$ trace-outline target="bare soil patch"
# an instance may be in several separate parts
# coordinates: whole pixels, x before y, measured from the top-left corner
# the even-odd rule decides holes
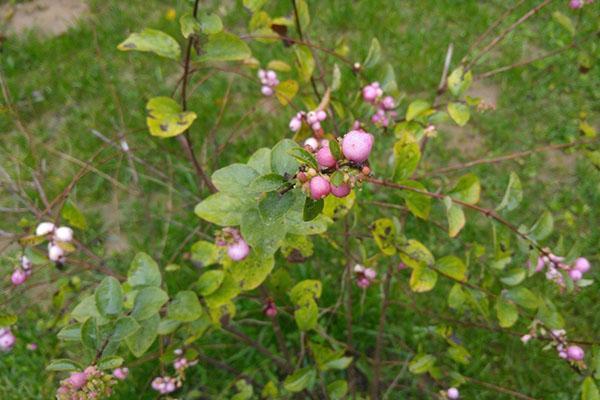
[[[0,14],[6,21],[6,28],[8,32],[17,35],[32,30],[40,33],[45,36],[56,36],[63,33],[76,24],[77,20],[81,18],[88,10],[88,4],[83,0],[35,0],[14,5],[7,4],[0,7]]]

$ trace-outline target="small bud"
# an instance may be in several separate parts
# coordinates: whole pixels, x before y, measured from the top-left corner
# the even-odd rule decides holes
[[[578,346],[574,345],[567,347],[567,355],[569,359],[575,361],[579,361],[583,360],[585,354],[582,348]]]
[[[390,110],[394,109],[396,105],[394,100],[393,97],[389,96],[385,96],[387,97],[384,97],[381,103],[381,106],[386,110]]]
[[[0,351],[10,351],[14,345],[16,341],[16,339],[12,332],[7,328],[0,336]]]
[[[580,257],[575,260],[573,268],[581,272],[581,273],[585,273],[589,270],[591,266],[589,262],[586,258]]]
[[[313,168],[309,168],[307,171],[307,176],[311,177],[311,178],[317,175],[317,171]]]
[[[447,394],[448,398],[453,400],[458,399],[459,399],[460,395],[458,389],[453,387],[452,387],[448,389]]]
[[[373,85],[368,85],[363,88],[362,92],[364,101],[371,103],[374,102],[377,97],[377,88],[372,86]]]
[[[19,268],[15,269],[11,276],[11,281],[14,286],[18,286],[22,284],[26,281],[27,277],[27,275],[25,271]]]
[[[329,147],[322,147],[316,154],[316,159],[319,165],[320,166],[324,169],[328,168],[332,168],[336,166],[336,160],[334,156],[333,156]]]
[[[28,343],[26,346],[27,350],[32,351],[34,351],[38,349],[38,345],[35,343]]]
[[[407,265],[402,262],[400,262],[397,267],[398,270],[400,271],[405,269],[408,268]]]
[[[297,178],[299,182],[303,183],[307,181],[308,179],[308,178],[305,172],[299,172],[296,174],[296,178]]]
[[[249,253],[250,249],[246,241],[240,238],[238,241],[228,246],[227,252],[230,258],[235,261],[240,261],[244,259]]]
[[[71,242],[73,239],[73,231],[70,227],[62,226],[58,228],[57,228],[54,233],[54,238],[59,241],[66,242]]]
[[[36,234],[37,236],[41,236],[46,235],[50,233],[54,230],[55,226],[53,223],[49,222],[42,222],[37,226],[36,230]]]
[[[310,181],[310,190],[311,198],[315,200],[321,199],[325,197],[329,194],[331,190],[331,186],[329,182],[324,177],[320,176],[314,176]]]
[[[583,0],[570,0],[569,7],[572,9],[579,9],[583,7],[584,5],[584,4]]]
[[[346,158],[357,163],[361,163],[367,160],[373,146],[374,138],[370,133],[359,131],[351,131],[343,137],[342,144],[342,151]]]

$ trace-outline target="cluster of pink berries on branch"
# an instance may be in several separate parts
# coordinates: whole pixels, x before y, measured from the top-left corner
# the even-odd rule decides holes
[[[357,286],[361,288],[365,289],[372,285],[377,276],[377,272],[371,268],[367,268],[359,264],[357,264],[354,268],[355,277]]]
[[[11,281],[14,286],[18,286],[24,283],[32,273],[32,263],[24,254],[20,260],[20,266],[16,267],[11,276]]]
[[[81,372],[72,372],[68,378],[62,381],[60,386],[57,391],[56,396],[57,400],[97,400],[110,397],[112,394],[112,388],[117,382],[114,375],[106,374],[94,366],[90,366]]]
[[[66,248],[69,248],[68,244],[73,241],[73,231],[70,227],[64,226],[56,227],[52,222],[42,222],[36,227],[36,236],[46,236],[49,238],[48,249],[48,257],[51,261],[63,264],[66,259]]]
[[[16,342],[16,338],[10,329],[11,328],[0,328],[0,351],[7,352],[11,350],[14,346]]]
[[[570,8],[573,9],[580,9],[584,7],[584,5],[593,3],[593,0],[570,0],[569,5]]]
[[[185,376],[185,370],[190,367],[197,364],[197,360],[190,361],[183,355],[183,351],[181,349],[177,349],[173,351],[177,357],[173,363],[173,366],[177,374],[175,377],[167,376],[161,376],[154,378],[151,384],[152,388],[162,394],[168,394],[173,392],[182,387]]]
[[[248,244],[243,238],[238,230],[234,228],[225,228],[217,234],[216,241],[216,246],[227,247],[227,253],[230,258],[234,261],[240,261],[247,257],[250,251],[250,248]]]
[[[278,79],[275,71],[269,70],[259,69],[258,76],[261,82],[262,86],[261,91],[263,95],[268,97],[273,95],[275,91],[276,86],[280,83]]]
[[[546,278],[551,281],[555,282],[559,286],[564,289],[565,283],[563,275],[560,271],[564,271],[568,274],[572,281],[576,282],[581,280],[586,272],[590,270],[591,266],[589,262],[586,258],[582,257],[577,258],[571,265],[564,263],[564,257],[557,256],[547,251],[547,255],[540,256],[538,259],[535,271],[538,272],[543,271],[546,267]]]
[[[374,141],[373,135],[359,128],[346,133],[340,143],[335,139],[327,140],[323,139],[319,142],[313,138],[316,143],[306,142],[304,148],[314,154],[318,165],[319,171],[307,166],[302,166],[296,177],[313,200],[320,200],[331,194],[336,197],[342,198],[349,195],[354,185],[364,177],[369,175],[371,171],[367,163]],[[331,148],[335,146],[335,151]]]
[[[321,123],[327,119],[327,113],[322,109],[317,109],[309,112],[301,111],[299,112],[290,120],[289,127],[292,132],[297,132],[301,129],[303,121],[307,123],[307,124],[318,137],[322,136],[323,130]]]
[[[378,82],[374,82],[362,88],[362,93],[364,101],[376,107],[376,113],[371,117],[371,121],[378,126],[388,127],[391,120],[394,120],[398,114],[394,109],[398,106],[392,96],[384,96],[383,90]]]
[[[583,360],[585,356],[584,350],[579,346],[573,344],[569,344],[566,331],[563,329],[556,329],[550,330],[549,335],[547,334],[547,330],[535,321],[529,333],[522,336],[521,341],[525,344],[538,335],[538,328],[541,335],[551,340],[550,346],[554,346],[560,358],[577,364],[581,367],[584,367]]]

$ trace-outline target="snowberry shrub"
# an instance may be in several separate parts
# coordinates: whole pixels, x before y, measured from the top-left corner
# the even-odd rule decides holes
[[[374,39],[364,60],[312,43],[305,34],[312,20],[306,0],[294,0],[285,15],[270,15],[268,1],[243,1],[249,14],[249,34],[238,35],[223,27],[220,17],[200,9],[200,2],[179,20],[185,45],[182,53],[181,39],[155,29],[142,29],[118,45],[118,50],[148,52],[183,64],[177,100],[161,93],[147,101],[147,127],[154,140],[178,140],[198,177],[201,199],[194,209],[203,239],[189,246],[186,238],[176,259],[197,267],[185,276],[179,265],[161,266],[144,251],[135,255],[124,277],[100,262],[97,268],[103,275],[62,320],[58,337],[77,350],[51,362],[47,369],[63,375],[55,395],[59,399],[98,399],[108,397],[125,381],[130,382],[140,362],[156,364],[155,374],[146,385],[162,396],[193,397],[210,382],[194,382],[198,369],[234,374],[235,380],[214,392],[239,400],[253,398],[259,390],[261,398],[386,398],[396,391],[396,373],[384,365],[404,365],[425,395],[457,400],[464,393],[476,395],[477,375],[465,367],[475,355],[453,329],[471,324],[522,337],[519,346],[557,351],[551,355],[581,376],[584,400],[597,399],[598,354],[592,359],[575,327],[570,327],[553,301],[555,296],[574,296],[593,283],[594,264],[553,237],[554,218],[548,210],[534,222],[514,214],[526,192],[516,171],[506,172],[507,187],[500,203],[490,207],[494,194],[483,192],[479,176],[469,173],[428,180],[421,162],[429,141],[450,124],[462,127],[479,113],[493,112],[495,106],[469,94],[475,61],[483,54],[467,52],[460,63],[452,58],[452,45],[444,61],[441,84],[419,98],[406,98],[395,78],[394,66],[386,62],[379,40]],[[233,154],[236,162],[209,173],[196,157],[189,132],[198,115],[188,108],[188,89],[199,70],[233,71],[251,81],[256,102],[263,96],[280,108],[267,116],[279,122],[281,140],[251,152],[249,159]],[[28,286],[28,277],[44,264],[65,268],[78,263],[92,269],[85,258],[95,255],[83,242],[85,226],[60,225],[80,218],[71,206],[57,218],[26,227],[30,233],[19,238],[23,253],[15,257],[10,279],[13,286]],[[392,342],[397,326],[388,314],[401,288],[407,288],[412,296],[447,296],[447,322],[433,322],[404,344],[408,356],[399,361]],[[239,372],[223,359],[206,356],[212,344],[218,347],[225,338],[233,338],[240,347],[236,358],[265,359]],[[489,228],[491,241],[465,245],[460,238],[468,217]],[[456,239],[452,246],[437,246],[411,227],[418,223],[442,229],[444,240]],[[9,326],[0,329],[0,350],[9,352],[18,340]],[[259,45],[274,47],[284,60],[263,58]],[[256,337],[244,331],[240,320],[265,329]],[[165,272],[181,273],[183,277],[177,285],[165,281]],[[548,5],[547,1],[533,9],[509,31]],[[488,32],[486,52],[507,35],[490,38]],[[3,316],[2,325],[15,325],[17,318]],[[581,12],[584,2],[571,1],[568,6]],[[570,17],[561,12],[558,21],[569,26]],[[486,208],[479,204],[483,194],[488,196]],[[429,315],[430,310],[414,309],[415,314]],[[548,284],[541,291],[534,283]]]

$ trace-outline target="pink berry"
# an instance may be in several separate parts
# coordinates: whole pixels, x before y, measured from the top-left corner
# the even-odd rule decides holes
[[[308,124],[311,125],[316,123],[320,121],[319,120],[315,111],[311,111],[307,113],[306,118]]]
[[[267,317],[272,318],[276,316],[277,314],[277,309],[274,303],[270,303],[264,308],[264,312]]]
[[[314,176],[310,181],[310,194],[312,199],[317,200],[321,199],[325,197],[329,194],[331,190],[331,186],[329,182],[321,176]]]
[[[568,357],[566,352],[564,351],[559,351],[559,353],[558,354],[561,359],[567,359],[567,357]]]
[[[585,273],[589,270],[591,266],[589,262],[586,258],[580,257],[575,260],[573,268],[581,272],[581,273]]]
[[[259,79],[264,80],[267,78],[266,71],[262,69],[261,68],[258,72],[258,75]]]
[[[328,168],[332,168],[336,166],[336,160],[334,156],[333,156],[329,147],[322,147],[316,154],[316,159],[319,165],[324,169]]]
[[[316,113],[318,121],[322,122],[323,121],[327,118],[327,113],[323,110],[318,110]]]
[[[351,192],[351,188],[349,184],[345,183],[344,183],[339,186],[335,186],[331,183],[331,193],[336,197],[341,198],[345,197]]]
[[[119,380],[124,380],[128,377],[129,371],[129,369],[124,367],[125,368],[118,368],[113,371],[113,376]]]
[[[381,103],[381,106],[386,110],[390,110],[395,108],[395,102],[392,96],[387,96],[385,97],[384,97]]]
[[[302,123],[301,119],[295,117],[290,120],[289,127],[292,132],[296,132],[299,131],[302,125]]]
[[[14,286],[18,286],[22,284],[26,281],[27,277],[27,276],[26,272],[19,268],[15,270],[14,271],[11,276],[11,281]]]
[[[5,330],[4,334],[0,335],[0,350],[3,351],[7,351],[11,350],[14,345],[16,341],[16,339],[12,332],[9,330]]]
[[[365,277],[359,277],[357,280],[357,285],[361,288],[365,288],[369,287],[371,283],[370,280]]]
[[[578,9],[582,8],[584,4],[582,0],[571,0],[569,4],[570,8],[573,9]]]
[[[374,138],[370,133],[354,130],[356,131],[351,131],[344,136],[342,142],[342,150],[347,159],[357,163],[361,163],[367,160],[373,146]]]
[[[58,262],[62,261],[64,257],[64,251],[60,246],[52,244],[50,244],[48,252],[48,257],[51,261]]]
[[[403,270],[407,268],[408,268],[407,265],[402,262],[400,262],[397,267],[399,271]]]
[[[372,281],[373,280],[376,278],[377,274],[375,270],[371,268],[367,268],[364,272],[365,277]]]
[[[582,279],[583,275],[581,271],[575,269],[571,269],[570,271],[569,269],[569,275],[573,281],[578,281]]]
[[[377,88],[372,86],[373,85],[368,85],[364,87],[362,92],[364,101],[371,103],[374,102],[377,96]]]
[[[273,95],[274,91],[273,90],[270,86],[265,86],[267,85],[263,86],[262,85],[261,91],[263,95],[268,97],[269,96]]]
[[[545,265],[543,258],[539,257],[538,258],[537,263],[535,271],[538,272],[542,271]]]
[[[87,381],[87,374],[84,372],[73,372],[68,379],[68,381],[74,388],[78,389],[82,387]]]
[[[240,238],[238,241],[228,246],[227,252],[230,258],[235,261],[240,261],[247,257],[249,253],[250,249],[246,241]]]
[[[448,389],[447,394],[448,398],[453,400],[455,399],[459,399],[460,395],[458,390],[459,389],[452,387]]]
[[[578,346],[574,345],[572,345],[567,348],[567,354],[568,358],[574,361],[579,361],[583,360],[585,354],[582,348]]]
[[[311,125],[311,128],[314,130],[312,131],[317,131],[321,130],[322,127],[319,121],[316,122]]]

